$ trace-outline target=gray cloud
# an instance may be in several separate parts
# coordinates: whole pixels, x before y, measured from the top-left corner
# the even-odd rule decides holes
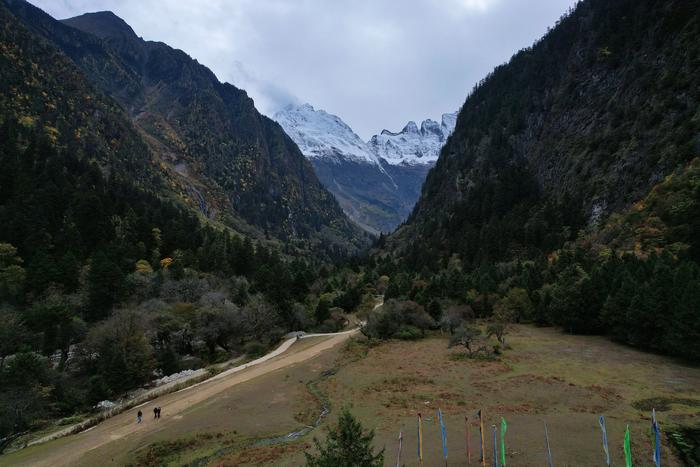
[[[495,66],[507,60],[512,54],[537,40],[575,0],[178,0],[30,0],[58,19],[91,11],[110,10],[125,20],[145,39],[161,41],[183,50],[213,70],[219,78],[245,89],[263,113],[270,114],[289,102],[306,102],[340,116],[365,139],[384,128],[399,130],[407,120],[437,119],[441,113],[456,110],[463,102],[469,90]]]

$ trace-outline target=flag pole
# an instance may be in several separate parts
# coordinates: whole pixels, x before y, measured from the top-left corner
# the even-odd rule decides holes
[[[479,420],[480,440],[480,454],[482,467],[486,467],[485,443],[483,416],[482,410],[479,410],[478,413]]]
[[[654,443],[653,460],[656,467],[660,467],[661,463],[660,447],[660,431],[658,423],[656,418],[655,407],[652,410],[652,428],[654,439]]]
[[[610,467],[611,463],[608,444],[607,432],[606,427],[605,420],[602,414],[599,418],[599,424],[601,428],[603,437],[603,447],[606,457],[606,466]]]
[[[496,424],[492,425],[493,441],[493,467],[499,467],[498,456],[498,434]]]
[[[422,420],[422,416],[419,412],[417,421],[418,427],[418,456],[420,465],[423,466],[423,441]]]
[[[501,436],[500,440],[501,454],[501,463],[502,467],[506,467],[506,455],[505,440],[505,436],[507,429],[507,425],[506,421],[502,416],[501,421]]]
[[[470,428],[469,423],[468,416],[465,415],[466,439],[467,456],[468,466],[471,466],[471,451],[470,432]]]
[[[443,454],[445,462],[445,466],[447,467],[448,457],[448,452],[446,434],[446,429],[443,418],[442,413],[439,407],[437,413],[441,431],[442,444],[443,448]]]
[[[633,467],[632,460],[630,440],[630,435],[629,424],[627,424],[625,432],[623,449],[625,457],[626,467]]]
[[[544,422],[545,437],[547,454],[547,466],[549,467],[553,467],[553,462],[548,435],[548,431],[546,422]]]
[[[398,445],[398,449],[396,467],[401,467],[400,458],[401,460],[402,442],[403,438],[402,431],[400,431],[398,439],[399,443]]]

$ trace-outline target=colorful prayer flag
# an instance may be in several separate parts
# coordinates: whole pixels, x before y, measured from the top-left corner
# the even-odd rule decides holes
[[[401,460],[402,442],[403,438],[402,431],[400,431],[398,439],[399,443],[398,448],[397,458],[396,467],[401,467]]]
[[[660,456],[660,431],[658,423],[656,417],[655,409],[652,409],[652,427],[654,439],[654,445],[653,460],[656,467],[660,467],[661,463]]]
[[[471,449],[470,432],[470,428],[469,421],[467,416],[465,416],[466,439],[466,443],[467,457],[468,465],[471,465]]]
[[[632,460],[630,442],[630,436],[629,425],[627,425],[624,438],[624,451],[625,457],[626,467],[632,467]]]
[[[553,461],[549,442],[548,435],[548,431],[547,427],[546,422],[544,422],[545,436],[547,455],[547,466],[549,467],[553,467]]]
[[[611,460],[610,458],[608,442],[606,426],[604,416],[601,415],[599,418],[599,424],[601,428],[603,437],[603,447],[606,457],[606,465],[609,467],[611,464]]]
[[[499,467],[498,457],[498,436],[497,429],[496,425],[492,425],[493,441],[493,467]]]
[[[420,413],[418,413],[417,423],[418,433],[418,458],[422,466],[423,460],[423,436],[422,421],[422,417]]]
[[[480,460],[482,464],[482,467],[486,467],[485,448],[485,438],[483,421],[483,417],[482,410],[480,410],[476,413],[479,419],[480,441]]]
[[[507,425],[506,421],[502,416],[501,421],[501,436],[500,440],[501,452],[501,463],[502,467],[506,467],[506,455],[505,440],[505,436],[507,429]]]
[[[442,442],[443,448],[443,456],[446,461],[448,457],[448,452],[446,434],[446,428],[443,419],[441,409],[438,408],[438,417],[441,429]]]

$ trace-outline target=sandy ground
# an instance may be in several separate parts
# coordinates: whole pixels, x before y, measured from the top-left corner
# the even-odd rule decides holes
[[[249,364],[245,369],[225,372],[210,380],[174,393],[162,396],[147,403],[141,409],[144,413],[144,423],[135,424],[136,408],[111,418],[84,432],[16,452],[0,458],[0,465],[65,466],[79,464],[81,459],[90,452],[108,444],[127,438],[144,438],[154,431],[167,430],[168,425],[182,419],[186,410],[191,407],[239,384],[281,369],[310,359],[348,339],[355,331],[329,336],[316,336],[320,341],[310,346],[303,340],[296,344],[283,345],[274,352],[253,366]],[[162,407],[163,418],[157,423],[150,423],[152,416],[151,408],[155,406]]]

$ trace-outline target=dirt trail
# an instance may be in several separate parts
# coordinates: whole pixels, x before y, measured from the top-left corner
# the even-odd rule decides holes
[[[358,329],[336,334],[328,335],[328,338],[310,347],[280,355],[293,344],[294,338],[286,342],[273,352],[258,360],[251,367],[252,362],[241,368],[229,370],[211,379],[180,391],[162,396],[145,403],[148,409],[141,408],[144,413],[144,422],[136,425],[135,418],[138,408],[134,408],[111,418],[81,433],[16,452],[0,458],[0,465],[62,466],[75,464],[84,454],[108,443],[125,437],[143,436],[157,429],[163,429],[162,425],[183,418],[183,411],[231,387],[265,374],[309,359],[347,339]],[[155,424],[152,420],[152,414],[150,407],[157,406],[162,408],[163,418]]]

